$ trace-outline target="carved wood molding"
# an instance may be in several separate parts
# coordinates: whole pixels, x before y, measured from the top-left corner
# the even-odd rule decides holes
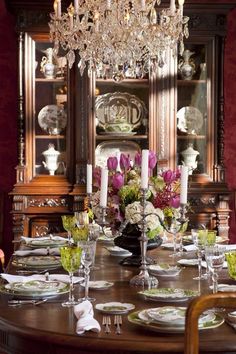
[[[65,198],[61,198],[49,197],[51,198],[45,197],[41,197],[37,198],[33,197],[27,197],[27,207],[40,207],[38,208],[45,207],[54,207],[52,208],[59,207],[67,207],[68,205],[67,199]]]

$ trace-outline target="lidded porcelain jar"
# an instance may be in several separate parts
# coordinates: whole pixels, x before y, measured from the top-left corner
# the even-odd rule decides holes
[[[195,170],[197,167],[197,161],[196,159],[199,154],[199,152],[198,151],[193,149],[193,144],[190,143],[186,149],[180,153],[183,157],[183,162],[182,160],[183,165],[187,166],[189,169],[189,175],[191,175],[194,169]]]
[[[48,146],[48,150],[45,151],[41,154],[44,156],[46,161],[42,161],[42,162],[44,166],[49,172],[50,175],[54,175],[59,166],[58,159],[60,152],[56,150],[54,144],[49,144]]]

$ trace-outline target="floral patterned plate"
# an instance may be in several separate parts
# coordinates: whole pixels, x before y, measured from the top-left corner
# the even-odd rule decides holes
[[[112,302],[107,302],[109,303],[97,304],[96,303],[95,308],[103,313],[114,314],[112,315],[119,314],[124,314],[135,308],[135,305],[134,305],[130,303]]]
[[[34,280],[30,280],[32,281],[22,282],[16,282],[5,284],[0,286],[0,292],[5,294],[18,296],[21,297],[41,297],[54,296],[66,293],[69,291],[69,285],[63,282],[57,281],[50,281]]]
[[[199,292],[191,290],[187,290],[175,288],[159,288],[155,289],[151,289],[138,292],[138,294],[139,294],[144,297],[144,299],[148,300],[159,301],[166,301],[170,302],[185,301],[195,296],[199,295]]]
[[[23,268],[39,269],[43,269],[45,268],[50,269],[54,269],[61,266],[60,257],[58,256],[53,256],[47,255],[49,256],[29,256],[25,257],[15,258],[12,263],[15,266]]]
[[[177,276],[181,272],[182,268],[175,265],[171,265],[166,263],[161,263],[159,264],[155,264],[151,265],[148,267],[149,273],[153,274],[153,275],[169,277],[170,276]]]

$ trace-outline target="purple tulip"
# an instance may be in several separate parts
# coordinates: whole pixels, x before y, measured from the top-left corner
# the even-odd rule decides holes
[[[157,156],[155,152],[153,151],[149,151],[149,167],[152,171],[154,169],[157,163]]]
[[[180,197],[179,195],[175,195],[170,201],[170,206],[174,208],[179,208],[180,204]]]
[[[124,184],[124,175],[120,173],[118,173],[113,176],[112,177],[112,184],[113,188],[119,190]]]
[[[107,160],[107,164],[108,170],[116,170],[118,165],[118,161],[117,157],[109,157]]]
[[[166,170],[168,171],[164,171],[162,174],[162,178],[163,177],[165,183],[169,184],[175,181],[176,179],[176,174],[175,172],[171,170]]]
[[[120,157],[120,166],[122,170],[127,170],[131,167],[130,158],[128,154],[126,157],[126,155],[122,153]]]
[[[139,167],[141,166],[141,160],[142,158],[141,153],[136,153],[135,158],[135,165]]]

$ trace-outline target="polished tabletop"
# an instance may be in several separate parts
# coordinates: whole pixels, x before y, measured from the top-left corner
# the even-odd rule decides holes
[[[63,308],[60,303],[67,295],[52,299],[38,306],[29,305],[20,307],[9,307],[7,303],[8,297],[1,294],[0,301],[0,350],[13,354],[30,354],[85,353],[115,353],[119,354],[144,353],[184,353],[184,334],[159,333],[133,324],[128,321],[127,315],[123,315],[122,335],[115,335],[114,316],[110,316],[112,320],[111,333],[106,334],[102,325],[102,314],[95,309],[94,316],[100,323],[102,328],[100,334],[89,331],[79,336],[75,331],[77,320],[73,312],[73,308]],[[144,300],[137,292],[142,289],[130,286],[129,281],[133,276],[139,273],[139,268],[130,266],[122,266],[118,263],[123,258],[111,256],[101,242],[99,245],[96,260],[97,269],[92,271],[90,280],[104,280],[114,282],[114,286],[105,290],[90,290],[89,294],[97,299],[93,304],[115,301],[135,304],[135,311],[148,308],[174,304],[172,303]],[[200,331],[200,353],[236,353],[236,331],[225,323],[217,328]],[[159,277],[159,287],[168,287],[198,290],[202,293],[211,293],[208,280],[197,281],[192,278],[197,275],[197,267],[185,267],[177,277]],[[148,253],[158,262],[175,263],[178,258],[169,258],[170,251],[160,247]],[[226,270],[221,270],[219,281],[223,283],[231,283]],[[83,296],[83,288],[76,284],[75,289],[76,298]],[[173,303],[186,307],[189,301]],[[193,253],[184,253],[184,258],[192,257]],[[13,272],[15,268],[8,266],[8,272]]]

